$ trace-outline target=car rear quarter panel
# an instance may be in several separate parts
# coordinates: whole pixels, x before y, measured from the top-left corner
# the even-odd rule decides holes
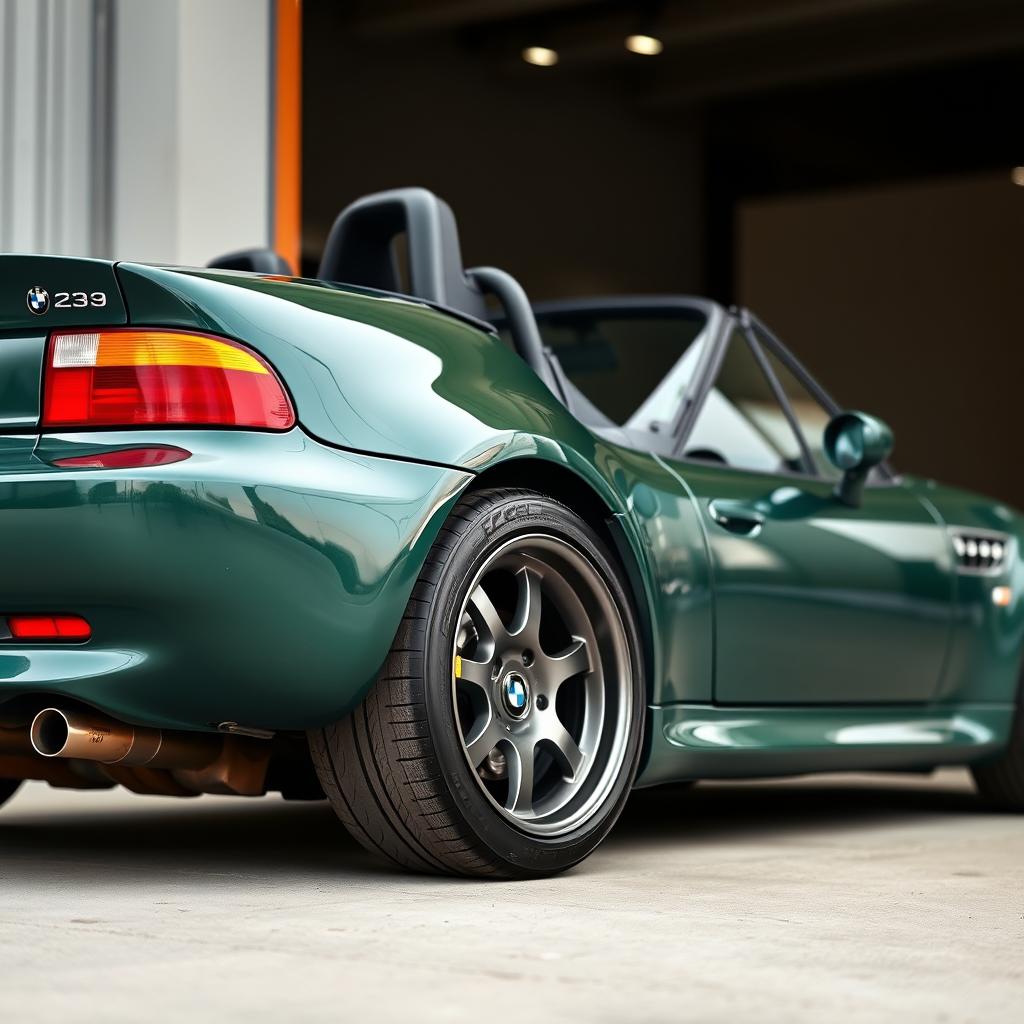
[[[32,350],[18,364],[32,380],[17,403],[19,419],[0,440],[0,553],[6,573],[2,612],[67,610],[86,615],[94,627],[93,641],[81,646],[6,644],[0,647],[0,702],[11,708],[62,696],[82,700],[130,722],[176,728],[210,728],[225,720],[256,728],[302,729],[339,719],[364,696],[386,655],[427,552],[450,509],[473,477],[510,465],[554,467],[598,495],[627,564],[645,630],[653,701],[673,699],[663,688],[700,700],[710,696],[710,598],[700,532],[670,477],[653,459],[601,442],[574,420],[519,358],[478,328],[415,302],[290,280],[120,264],[116,274],[130,324],[210,330],[254,346],[275,366],[293,397],[301,425],[287,434],[210,430],[38,434],[38,383],[46,330],[65,321],[33,323]],[[180,444],[194,454],[187,461],[146,471],[59,470],[51,460],[135,443]]]
[[[538,378],[517,356],[477,328],[417,302],[312,283],[223,272],[177,271],[121,264],[117,267],[133,324],[172,325],[217,332],[252,344],[272,362],[291,390],[303,428],[328,443],[355,450],[454,466],[480,467],[493,457],[495,444],[507,446],[518,432],[534,433],[585,446],[588,433],[558,405]]]
[[[419,303],[307,282],[211,271],[184,271],[120,264],[117,268],[133,323],[174,325],[215,331],[252,344],[276,366],[292,392],[303,428],[330,445],[402,459],[411,459],[485,474],[515,460],[544,463],[570,475],[594,491],[617,523],[647,639],[651,702],[711,699],[711,598],[705,547],[695,508],[672,476],[650,457],[601,441],[572,417],[521,359],[484,331]]]

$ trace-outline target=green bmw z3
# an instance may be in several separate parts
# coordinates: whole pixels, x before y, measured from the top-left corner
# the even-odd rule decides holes
[[[532,306],[514,278],[492,267],[463,268],[451,209],[421,188],[369,195],[341,212],[330,234],[316,281],[288,277],[270,252],[237,253],[201,270],[29,255],[0,255],[0,804],[25,780],[183,797],[206,793],[327,799],[358,842],[404,869],[496,878],[548,876],[580,862],[608,835],[634,786],[839,770],[922,770],[968,764],[986,801],[1024,811],[1024,723],[1019,708],[1024,618],[1023,517],[999,502],[902,474],[888,461],[893,437],[878,418],[840,408],[755,314],[688,297],[610,298]]]

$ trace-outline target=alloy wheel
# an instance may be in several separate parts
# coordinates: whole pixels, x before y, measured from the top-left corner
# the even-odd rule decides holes
[[[463,749],[476,780],[501,815],[520,830],[536,835],[557,836],[583,824],[601,805],[623,765],[631,723],[631,669],[624,625],[606,582],[588,558],[569,543],[553,536],[533,535],[512,539],[491,555],[470,583],[461,611],[452,664],[454,702]]]

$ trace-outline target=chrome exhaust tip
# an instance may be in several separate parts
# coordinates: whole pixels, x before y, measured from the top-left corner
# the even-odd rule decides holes
[[[124,781],[124,772],[144,768],[171,773],[178,784],[191,792],[216,792],[258,795],[266,791],[266,777],[272,749],[269,741],[197,732],[175,732],[126,724],[89,709],[64,709],[49,706],[36,714],[29,727],[27,739],[35,753],[44,758],[99,763],[115,781]],[[10,744],[7,737],[0,735],[0,753]],[[20,735],[25,743],[23,726]],[[155,792],[167,791],[158,787]]]
[[[165,732],[153,728],[135,727],[89,710],[65,710],[51,707],[40,711],[31,722],[29,737],[33,749],[43,757],[90,761],[110,766],[159,768],[172,770],[205,768],[217,759],[224,749],[224,736],[214,735]]]
[[[33,749],[41,756],[51,758],[63,756],[69,740],[71,728],[67,718],[59,709],[48,708],[39,712],[32,721],[30,728],[30,741]]]
[[[47,708],[37,713],[30,727],[30,739],[33,749],[43,757],[87,760],[108,764],[130,763],[141,765],[150,764],[161,747],[161,732],[153,730],[139,730],[95,713]]]

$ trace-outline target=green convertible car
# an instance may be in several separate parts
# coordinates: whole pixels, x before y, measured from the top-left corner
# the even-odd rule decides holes
[[[1024,728],[1018,704],[1024,617],[1023,517],[998,502],[900,474],[887,461],[893,439],[882,421],[839,408],[754,314],[687,297],[604,299],[531,306],[515,279],[494,268],[463,269],[451,209],[422,188],[370,195],[346,208],[331,230],[317,280],[289,278],[271,252],[242,252],[199,270],[30,255],[0,255],[0,802],[28,778],[79,789],[113,786],[182,797],[204,792],[328,799],[361,844],[407,869],[503,878],[548,875],[580,862],[608,834],[634,785],[837,770],[923,770],[968,763],[984,798],[1006,809],[1024,810]]]

